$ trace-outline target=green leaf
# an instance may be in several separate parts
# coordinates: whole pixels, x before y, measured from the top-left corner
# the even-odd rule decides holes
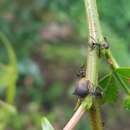
[[[46,117],[43,117],[42,120],[42,130],[54,130],[54,129]]]
[[[15,114],[17,112],[14,106],[11,105],[0,100],[0,111],[3,110],[6,114],[9,113]]]
[[[17,114],[17,111],[15,107],[7,103],[0,100],[0,130],[4,130],[8,127],[6,127],[8,124],[10,120],[10,119],[14,118]]]
[[[105,94],[104,98],[106,102],[112,103],[116,101],[118,93],[118,91],[116,90],[118,90],[116,82],[114,78],[115,77],[111,77],[108,87],[105,89]]]
[[[111,73],[104,76],[104,77],[100,79],[99,84],[103,89],[107,87],[108,86],[111,79],[112,74]]]
[[[102,89],[103,87],[103,101],[106,103],[112,103],[116,101],[118,92],[117,90],[118,90],[116,81],[112,74],[109,74],[107,75],[100,80],[99,84],[101,87]]]
[[[125,82],[126,83],[128,84],[126,85],[130,85],[130,67],[121,67],[117,69],[116,68],[116,73],[118,73],[118,74]]]
[[[9,64],[10,64],[16,67],[16,56],[10,42],[9,41],[5,35],[1,32],[0,33],[0,41],[3,41],[1,42],[5,47],[7,52]]]
[[[13,76],[15,76],[15,73],[12,66],[9,65],[2,65],[2,67],[0,66],[0,86],[4,86],[4,87],[7,87],[9,85],[9,82],[12,80],[12,78],[15,78]],[[12,75],[14,75],[12,76]],[[8,81],[8,82],[7,82]]]
[[[2,43],[6,49],[8,56],[8,65],[5,65],[1,64],[0,67],[0,85],[3,85],[7,87],[6,98],[7,102],[11,104],[13,103],[15,95],[16,87],[16,83],[18,75],[17,66],[16,57],[13,49],[10,42],[9,41],[6,37],[1,31],[0,34],[0,41],[1,41],[0,43]]]
[[[116,72],[123,76],[124,77],[130,77],[130,67],[121,67],[117,69],[116,68]]]
[[[127,96],[124,100],[123,105],[126,110],[130,110],[130,96]]]

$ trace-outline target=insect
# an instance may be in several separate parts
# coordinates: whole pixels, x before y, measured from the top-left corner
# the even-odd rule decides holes
[[[78,100],[76,104],[75,110],[78,108],[84,98],[89,95],[94,96],[96,98],[102,98],[103,94],[103,93],[99,87],[97,87],[95,91],[94,91],[91,81],[86,79],[87,78],[83,78],[77,82],[75,90],[73,94],[77,96],[78,98]]]
[[[92,94],[93,95],[97,98],[102,98],[103,96],[103,91],[100,86],[97,86],[95,90]]]
[[[101,98],[103,96],[103,92],[99,86],[98,85],[94,91],[93,87],[94,89],[93,85],[90,80],[85,79],[87,78],[83,78],[76,83],[76,87],[74,93],[73,94],[77,96],[79,98],[84,98],[89,95],[96,96],[94,97]]]
[[[101,91],[97,86],[96,90],[94,90],[94,86],[93,86],[92,82],[85,77],[86,73],[84,65],[82,67],[81,65],[79,72],[78,71],[77,76],[79,77],[79,81],[78,79],[75,86],[75,89],[73,93],[73,94],[77,96],[78,98],[77,104],[75,108],[77,108],[80,104],[83,99],[87,96],[90,95],[96,97],[102,97],[102,95]]]
[[[91,81],[86,79],[87,78],[83,78],[77,82],[75,90],[73,94],[77,96],[78,98],[76,105],[74,110],[76,110],[80,105],[82,101],[86,96],[90,95],[96,98],[102,98],[103,94],[103,93],[99,87],[97,87],[95,91],[94,91]]]
[[[82,78],[86,76],[86,73],[85,64],[81,66],[79,71],[78,71],[76,75],[78,76],[76,77]]]
[[[109,49],[109,43],[106,37],[104,37],[104,40],[102,44],[99,44],[98,41],[97,43],[93,37],[90,38],[94,41],[90,44],[92,45],[89,44],[90,48],[93,49],[97,47],[99,48],[97,49]]]
[[[91,93],[90,90],[90,86],[92,89],[91,84],[92,86],[91,82],[84,77],[80,79],[76,82],[76,87],[73,94],[77,96],[78,98],[75,108],[75,110],[78,108],[84,98]]]
[[[90,81],[85,78],[82,78],[78,81],[77,81],[75,90],[73,94],[79,97],[79,98],[83,98],[87,96],[87,95],[93,93],[91,92],[92,84]]]
[[[110,46],[108,41],[106,37],[104,37],[104,41],[101,46],[101,47],[105,49],[109,49]]]

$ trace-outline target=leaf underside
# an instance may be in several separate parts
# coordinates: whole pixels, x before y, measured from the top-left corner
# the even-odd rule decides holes
[[[116,82],[113,76],[111,75],[113,74],[110,74],[106,76],[102,79],[101,79],[99,83],[103,90],[103,94],[104,92],[103,97],[103,101],[106,103],[111,103],[115,102],[118,96],[117,97],[118,93],[118,90]]]

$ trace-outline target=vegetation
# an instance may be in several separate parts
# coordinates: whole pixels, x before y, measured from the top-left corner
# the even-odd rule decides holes
[[[83,110],[84,114],[86,107],[89,109],[94,105],[99,111],[99,105],[104,104],[102,107],[102,115],[103,119],[97,119],[98,121],[95,126],[92,115],[100,114],[100,112],[93,114],[92,110],[88,110],[92,121],[93,129],[98,130],[102,130],[102,121],[105,123],[104,128],[114,130],[119,129],[129,129],[129,121],[128,123],[130,106],[129,87],[130,70],[129,49],[129,21],[130,23],[129,6],[130,2],[121,0],[97,1],[97,5],[99,13],[100,25],[97,24],[94,28],[98,30],[97,36],[92,32],[91,28],[87,29],[90,21],[86,25],[86,10],[87,6],[85,7],[84,1],[78,0],[55,0],[51,1],[47,0],[31,0],[27,1],[19,0],[4,0],[0,2],[0,12],[1,14],[0,21],[0,95],[1,99],[0,104],[0,130],[21,130],[23,129],[28,130],[47,129],[52,130],[53,128],[58,129],[62,129],[67,121],[71,117],[75,110],[74,110],[77,100],[72,94],[75,88],[76,74],[79,68],[83,63],[87,64],[87,78],[97,87],[97,75],[90,71],[94,71],[91,60],[89,55],[92,51],[96,63],[97,63],[97,59],[101,61],[98,68],[95,67],[99,73],[99,83],[103,91],[103,98],[99,99],[98,104],[95,105],[95,97],[93,101],[91,96],[86,97],[78,110]],[[103,37],[106,36],[110,44],[110,50],[101,50],[101,59],[97,54],[98,49],[90,50],[86,51],[88,38],[91,44],[93,40],[90,36],[91,35],[97,43],[102,44],[104,40]],[[86,124],[86,116],[77,126],[75,129],[89,129],[89,120]],[[102,34],[99,30],[101,24]],[[86,55],[88,58],[87,63],[86,62]],[[119,67],[119,65],[125,66],[127,67]],[[98,16],[94,15],[94,19]],[[126,110],[122,110],[124,106]],[[53,124],[51,125],[47,119]],[[88,37],[87,34],[91,34]],[[45,115],[47,118],[43,118]]]

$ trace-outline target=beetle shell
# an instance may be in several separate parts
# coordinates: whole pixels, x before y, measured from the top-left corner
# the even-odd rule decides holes
[[[91,82],[85,78],[83,78],[79,80],[76,84],[76,88],[73,94],[81,98],[83,98],[87,96],[89,93],[90,95],[90,88],[89,90],[91,83]]]

